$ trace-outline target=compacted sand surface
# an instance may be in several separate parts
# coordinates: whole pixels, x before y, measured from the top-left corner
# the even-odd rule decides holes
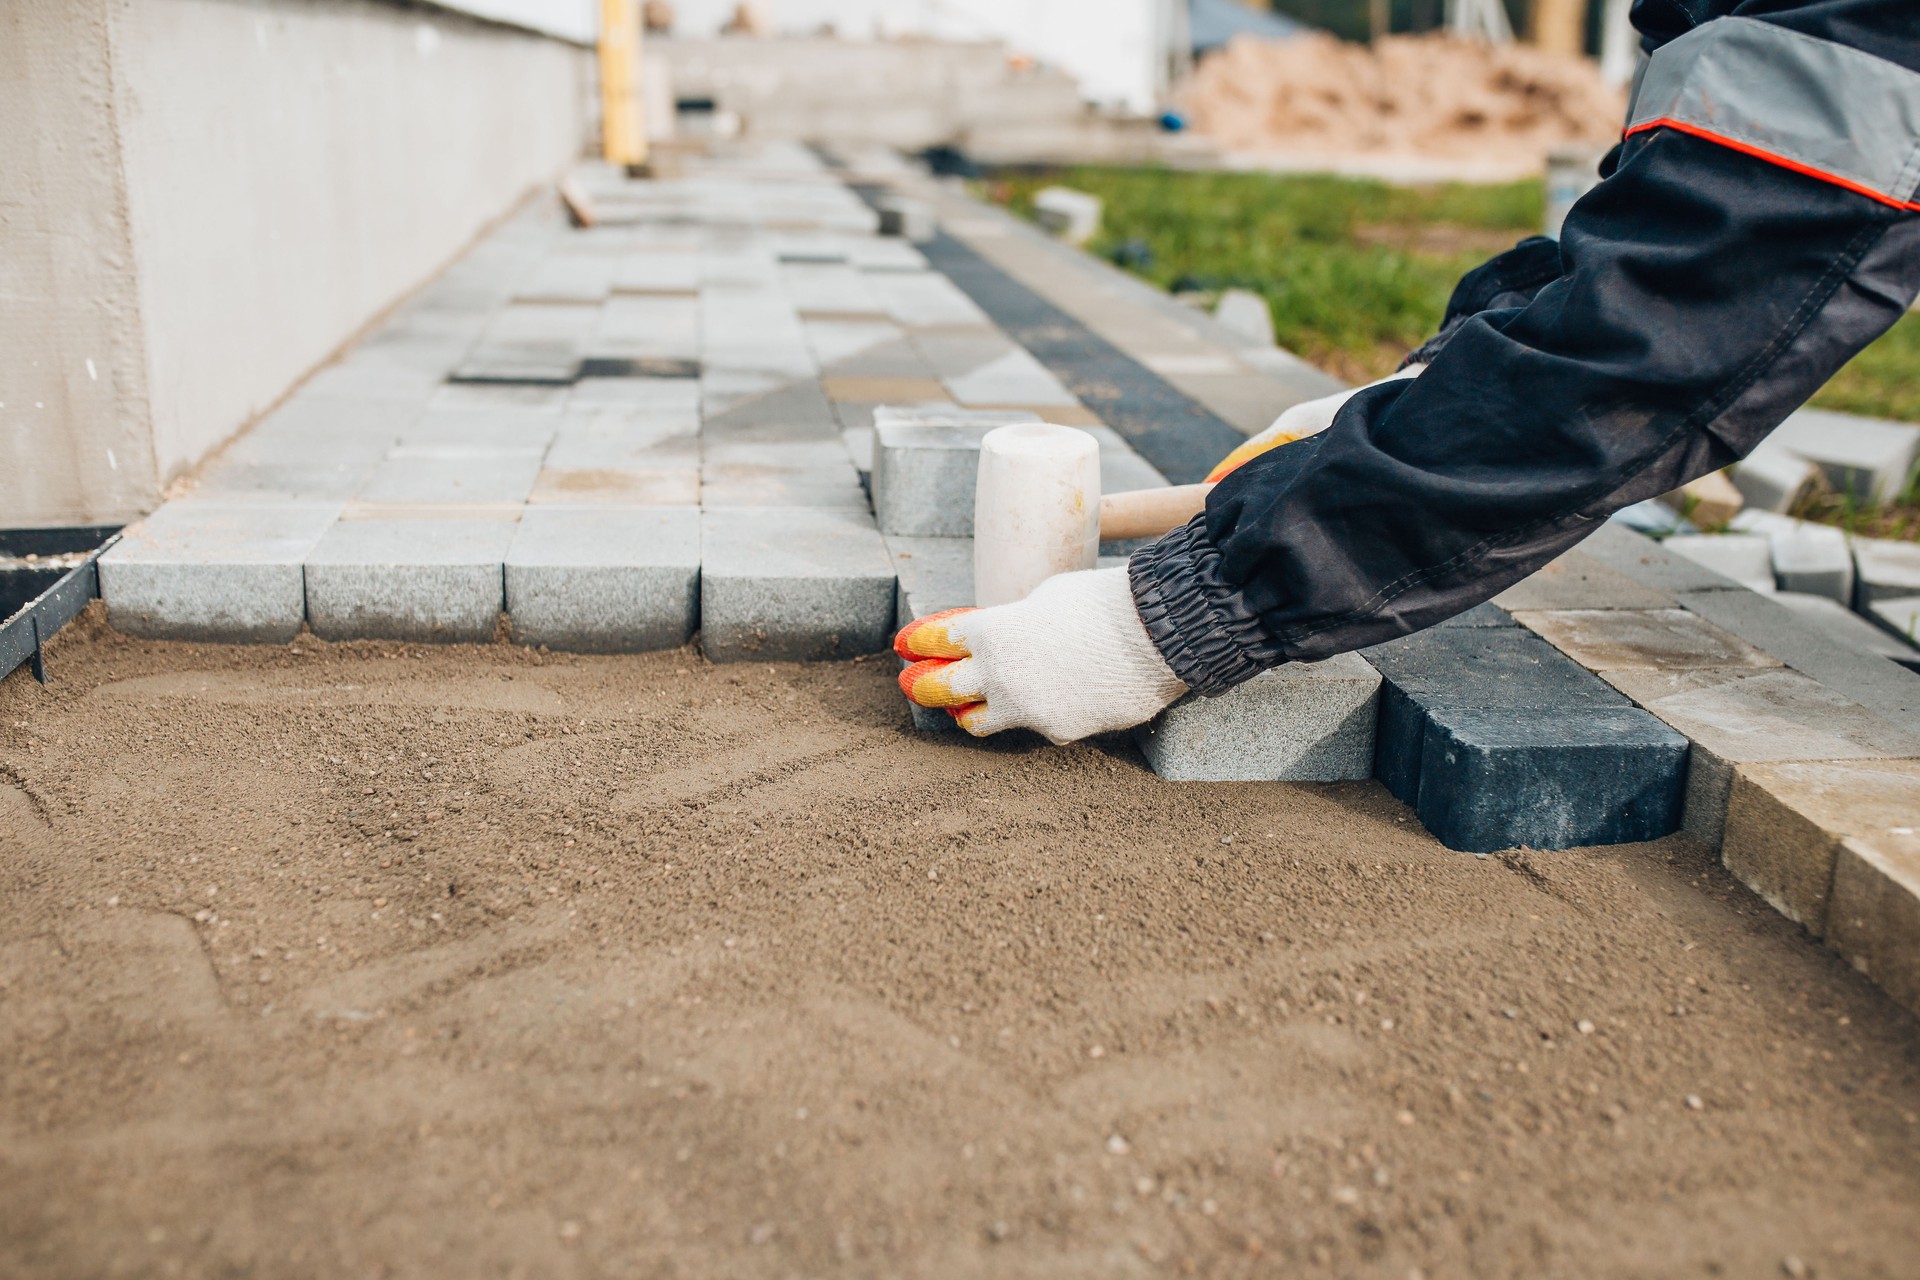
[[[20,672],[0,685],[0,1268],[8,1276],[1426,1276],[1913,1276],[1920,1273],[1920,1025],[1680,840],[1594,851],[1473,857],[1443,850],[1378,785],[1165,785],[1119,740],[1070,748],[913,737],[885,662],[712,668],[690,653],[583,659],[514,649],[320,645],[249,649],[128,642],[90,616],[60,639],[46,690]]]

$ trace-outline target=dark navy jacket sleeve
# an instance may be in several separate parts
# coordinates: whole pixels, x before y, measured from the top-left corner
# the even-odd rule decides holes
[[[1660,494],[1741,458],[1847,361],[1900,317],[1920,290],[1920,213],[1706,137],[1665,126],[1631,134],[1609,160],[1606,179],[1574,207],[1559,241],[1531,240],[1463,280],[1425,374],[1358,392],[1325,432],[1258,457],[1221,482],[1200,518],[1132,558],[1131,579],[1143,621],[1177,675],[1201,692],[1219,692],[1280,661],[1320,659],[1429,626],[1489,598],[1581,540],[1617,508]],[[1776,0],[1726,5],[1640,0],[1634,15],[1652,46],[1720,14],[1770,21],[1920,72],[1920,7],[1909,0]]]

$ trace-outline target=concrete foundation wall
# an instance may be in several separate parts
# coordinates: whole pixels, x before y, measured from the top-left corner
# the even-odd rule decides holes
[[[164,485],[262,412],[379,312],[432,276],[480,230],[578,155],[588,130],[592,54],[581,47],[435,10],[349,0],[17,0],[0,21],[0,173],[27,175],[0,194],[0,526],[116,521],[150,509]]]

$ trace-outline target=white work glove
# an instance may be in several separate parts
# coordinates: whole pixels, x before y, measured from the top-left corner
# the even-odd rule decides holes
[[[1295,405],[1282,412],[1269,427],[1230,452],[1205,479],[1214,484],[1250,460],[1273,449],[1319,433],[1328,428],[1342,406],[1358,392],[1385,382],[1415,377],[1425,370],[1426,364],[1415,364],[1398,371],[1388,377],[1361,387]]]
[[[948,610],[908,624],[895,636],[895,653],[912,664],[898,677],[904,694],[920,706],[947,709],[968,733],[982,737],[1014,727],[1032,728],[1056,744],[1144,723],[1188,690],[1163,659],[1138,616],[1125,567],[1062,574],[1046,580],[1021,602],[989,608]]]

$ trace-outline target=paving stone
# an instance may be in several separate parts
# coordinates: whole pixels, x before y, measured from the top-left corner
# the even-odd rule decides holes
[[[545,448],[498,450],[475,448],[408,448],[396,446],[368,478],[355,497],[372,502],[428,503],[433,502],[466,503],[524,502],[532,490]]]
[[[960,410],[930,410],[885,406],[875,411],[874,440],[873,503],[883,533],[925,537],[970,537],[973,529],[973,510],[980,441],[986,433],[1002,425],[1039,420],[1033,415],[1019,412]]]
[[[1083,428],[1097,440],[1100,450],[1099,456],[1101,489],[1103,495],[1129,492],[1168,486],[1168,481],[1155,467],[1133,449],[1119,433],[1106,426],[1095,424]]]
[[[1493,603],[1509,611],[1623,609],[1640,610],[1670,608],[1676,603],[1670,591],[1646,586],[1579,548],[1565,553],[1530,576],[1494,597]]]
[[[503,563],[517,526],[513,519],[345,519],[330,528],[307,556],[305,570],[308,618],[314,633],[328,639],[378,638],[409,641],[486,642],[493,636],[504,601]]]
[[[609,297],[600,308],[599,320],[584,353],[588,358],[644,360],[696,360],[702,356],[701,313],[698,297],[622,296]]]
[[[1920,1014],[1920,843],[1910,822],[1903,829],[1875,838],[1845,838],[1836,855],[1833,884],[1828,909],[1827,942],[1914,1014]],[[1920,794],[1911,803],[1920,810]]]
[[[1248,289],[1225,289],[1214,306],[1213,315],[1218,322],[1245,342],[1257,347],[1270,348],[1276,345],[1271,308],[1265,298]]]
[[[782,263],[779,273],[780,283],[792,305],[799,311],[816,315],[834,314],[871,315],[882,309],[864,274],[845,263]]]
[[[1574,720],[1592,711],[1627,708],[1628,699],[1533,634],[1517,627],[1437,627],[1364,650],[1362,654],[1384,677],[1376,745],[1375,774],[1395,797],[1419,810],[1421,772],[1431,713],[1487,709],[1551,709]]]
[[[1768,437],[1767,444],[1800,455],[1818,466],[1835,489],[1876,505],[1891,502],[1902,492],[1913,475],[1920,448],[1920,426],[1831,411],[1802,408],[1793,414]]]
[[[807,318],[804,322],[804,336],[824,375],[896,377],[933,377],[933,373],[918,349],[907,337],[905,331],[884,315],[866,317]]]
[[[565,384],[574,380],[599,320],[599,308],[572,304],[515,303],[499,311],[483,335],[452,373],[456,381]]]
[[[924,242],[932,240],[937,230],[937,220],[932,206],[925,201],[898,195],[889,195],[879,200],[877,210],[879,231],[882,236],[897,237],[910,242]]]
[[[1828,932],[1830,905],[1842,843],[1850,838],[1886,849],[1905,849],[1920,808],[1920,761],[1907,759],[1743,765],[1735,772],[1722,855],[1728,869],[1778,910],[1820,937]],[[1868,885],[1851,885],[1858,913]]]
[[[1719,668],[1761,668],[1781,665],[1780,661],[1709,622],[1680,608],[1637,610],[1620,609],[1512,610],[1515,619],[1591,671],[1651,670],[1660,671]]]
[[[302,396],[311,400],[336,399],[360,403],[390,403],[420,406],[433,395],[445,376],[445,369],[433,366],[409,367],[396,365],[377,359],[356,358],[350,355],[346,360],[323,369],[311,376],[299,391]]]
[[[509,383],[449,383],[439,388],[426,407],[429,412],[448,411],[490,411],[507,409],[558,414],[566,408],[570,395],[575,388],[567,385],[528,385]]]
[[[1752,591],[1769,594],[1776,589],[1772,546],[1768,538],[1756,533],[1708,534],[1670,536],[1661,544],[1665,550],[1704,566]]]
[[[917,537],[892,535],[885,538],[896,574],[895,627],[952,608],[972,607],[974,600],[973,575],[973,545],[971,537]],[[923,732],[957,734],[962,732],[947,711],[907,704],[914,729]]]
[[[1685,607],[1841,694],[1872,709],[1879,716],[1912,731],[1920,732],[1920,676],[1887,660],[1835,642],[1825,630],[1801,619],[1772,599],[1745,591],[1684,593],[1680,598]]]
[[[1827,760],[1920,754],[1920,736],[1876,715],[1872,710],[1794,670],[1629,671],[1609,673],[1608,682],[1694,743],[1688,774],[1684,825],[1689,834],[1714,848],[1721,843],[1734,769],[1742,764],[1790,761]]]
[[[1520,626],[1510,614],[1488,601],[1434,625],[1444,628],[1470,628],[1515,627]]]
[[[1093,194],[1061,186],[1049,186],[1035,193],[1031,202],[1035,221],[1052,233],[1073,245],[1083,245],[1099,232],[1104,202]]]
[[[707,379],[703,379],[703,434],[711,440],[793,443],[836,439],[841,424],[817,379],[784,380],[747,396],[708,392]]]
[[[945,400],[946,388],[938,379],[917,377],[880,377],[833,375],[821,378],[822,389],[831,401],[863,403],[911,403]]]
[[[699,511],[696,506],[658,507],[642,511],[601,507],[530,507],[521,520],[504,562],[505,600],[517,642],[583,652],[628,652],[678,647],[692,637],[697,622],[700,539]]]
[[[973,301],[945,276],[929,273],[869,274],[869,281],[883,308],[899,324],[911,327],[954,325],[983,325],[988,323],[986,316]]]
[[[583,253],[562,251],[543,257],[522,281],[515,293],[515,302],[558,303],[597,303],[607,299],[620,262],[617,256],[604,253]]]
[[[1465,708],[1452,704],[1428,707],[1416,811],[1424,825],[1447,847],[1478,853],[1519,846],[1552,849],[1653,840],[1677,830],[1681,821],[1688,746],[1686,739],[1636,708],[1588,707],[1571,716],[1565,708]]]
[[[1770,513],[1783,513],[1791,510],[1825,484],[1822,474],[1815,465],[1786,447],[1764,440],[1748,457],[1734,466],[1731,479],[1744,500],[1746,510]]]
[[[559,415],[539,409],[436,410],[431,408],[402,429],[395,445],[402,457],[410,451],[436,451],[447,457],[461,456],[462,451],[507,455],[544,451],[551,442],[561,420]]]
[[[1864,538],[1854,538],[1852,544],[1858,567],[1857,606],[1865,606],[1880,600],[1920,595],[1920,543]]]
[[[1366,779],[1372,772],[1380,676],[1365,660],[1350,652],[1316,664],[1291,664],[1265,672],[1216,698],[1186,695],[1134,733],[1135,741],[1158,776],[1175,781],[1333,781]]]
[[[948,376],[943,380],[950,395],[962,405],[981,407],[1015,404],[1034,406],[1077,406],[1080,402],[1054,375],[1025,350],[1014,350],[963,375]]]
[[[1606,521],[1578,545],[1577,552],[1588,562],[1596,562],[1659,595],[1659,603],[1630,604],[1624,607],[1670,607],[1674,592],[1737,591],[1740,585],[1721,574],[1664,550],[1660,543],[1616,521]],[[1530,605],[1516,607],[1596,607],[1587,603]],[[1517,585],[1516,590],[1542,585],[1531,579]]]
[[[1920,665],[1920,650],[1827,596],[1781,591],[1771,597],[1800,619],[1818,629],[1835,642],[1867,654],[1873,654],[1912,669]],[[1878,608],[1898,607],[1900,601],[1881,602]]]
[[[1920,643],[1920,595],[1910,597],[1876,600],[1869,606],[1871,617],[1890,633],[1911,644]],[[1904,654],[1899,660],[1906,665],[1913,665]]]
[[[1853,556],[1844,531],[1768,512],[1744,512],[1730,524],[1737,531],[1765,536],[1769,541],[1774,576],[1781,590],[1824,596],[1848,605],[1854,598],[1855,572]]]
[[[639,251],[623,255],[617,260],[611,280],[611,292],[618,294],[696,294],[701,282],[701,262],[697,255],[675,251]]]
[[[892,637],[896,578],[886,547],[870,516],[862,512],[788,508],[728,509],[709,506],[702,513],[701,638],[703,650],[712,661],[777,661],[843,657],[883,650]]]
[[[706,439],[701,467],[703,501],[710,506],[741,507],[821,507],[866,512],[869,502],[848,454],[837,436],[821,441],[760,443]]]
[[[341,502],[230,502],[193,497],[168,503],[124,532],[119,542],[99,559],[99,586],[114,627],[128,634],[171,639],[267,643],[287,642],[299,633],[306,616],[303,560],[341,512]]]
[[[873,427],[842,427],[841,439],[862,482],[871,492],[871,476],[875,448]]]

